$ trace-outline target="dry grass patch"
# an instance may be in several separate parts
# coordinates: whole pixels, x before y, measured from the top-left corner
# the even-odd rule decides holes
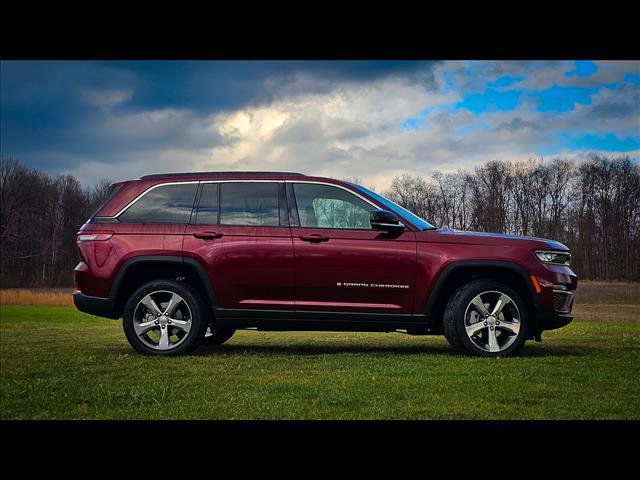
[[[26,305],[49,306],[73,306],[72,289],[0,289],[0,304],[5,305]]]
[[[585,304],[581,303],[574,306],[573,313],[576,321],[615,323],[640,323],[640,305],[636,304]]]
[[[576,296],[576,305],[583,303],[588,304],[640,304],[640,282],[625,282],[603,281],[583,281],[579,280]]]

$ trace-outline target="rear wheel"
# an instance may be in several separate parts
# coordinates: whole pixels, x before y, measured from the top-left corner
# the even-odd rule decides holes
[[[451,298],[446,306],[444,318],[444,335],[456,351],[479,356],[492,357],[516,355],[526,341],[529,324],[528,312],[522,299],[517,292],[501,282],[488,279],[481,279],[462,286]]]
[[[204,318],[202,305],[195,291],[182,282],[164,280],[151,282],[139,288],[128,300],[124,310],[123,319],[123,326],[126,337],[133,348],[141,354],[166,356],[184,354],[189,352],[195,348],[204,334],[207,324]]]

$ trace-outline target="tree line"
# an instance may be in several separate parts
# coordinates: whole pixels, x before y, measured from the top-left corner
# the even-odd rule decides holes
[[[76,250],[76,233],[80,227],[102,203],[109,191],[109,183],[106,179],[91,188],[84,188],[73,175],[52,176],[26,166],[13,158],[3,157],[0,162],[0,286],[5,287],[68,287],[73,285],[73,268],[79,262]]]
[[[567,245],[572,251],[572,267],[582,279],[640,280],[640,165],[625,156],[612,158],[599,156],[586,161],[574,162],[563,158],[522,162],[492,161],[476,168],[449,173],[437,172],[428,178],[406,174],[394,178],[384,195],[441,228],[516,234],[556,239]],[[78,260],[75,244],[77,231],[105,199],[109,191],[109,182],[105,180],[85,189],[73,175],[52,176],[26,166],[13,158],[3,157],[0,161],[0,282],[2,287],[67,287],[72,285],[72,271]]]
[[[576,162],[563,158],[555,158],[549,161],[531,159],[525,162],[492,161],[476,168],[449,173],[438,172],[427,178],[405,174],[394,178],[389,189],[382,194],[439,227],[444,228],[534,236],[558,240],[568,246],[572,253],[572,267],[582,279],[607,279],[640,280],[640,165],[626,156],[612,157],[594,156],[589,160]]]

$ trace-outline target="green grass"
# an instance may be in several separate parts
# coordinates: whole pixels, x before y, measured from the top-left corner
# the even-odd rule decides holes
[[[520,358],[490,360],[455,356],[442,337],[416,337],[400,334],[342,333],[290,333],[238,332],[224,347],[200,347],[193,355],[179,358],[148,358],[132,352],[125,339],[119,322],[92,317],[67,307],[0,306],[0,419],[429,419],[640,419],[640,324],[575,322],[564,329],[544,333],[544,344],[528,342]]]

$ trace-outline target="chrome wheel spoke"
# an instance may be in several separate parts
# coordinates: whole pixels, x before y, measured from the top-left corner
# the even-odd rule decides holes
[[[188,321],[180,320],[171,318],[171,323],[170,325],[186,333],[190,330],[190,322]]]
[[[496,352],[500,351],[500,348],[496,334],[496,330],[494,329],[488,329],[488,347],[490,352]]]
[[[465,327],[468,335],[471,337],[481,331],[482,329],[487,328],[483,321],[479,321],[479,322],[469,325]]]
[[[180,296],[174,293],[169,301],[168,305],[163,313],[163,315],[170,317],[177,307],[183,300]]]
[[[471,303],[472,303],[482,318],[486,318],[490,315],[481,298],[480,294],[473,299]]]
[[[514,320],[516,321],[507,321],[501,320],[498,326],[497,327],[513,335],[517,335],[519,333],[520,329],[520,324],[515,318]]]
[[[163,313],[162,312],[156,304],[154,300],[152,299],[151,294],[150,294],[146,296],[139,302],[141,303],[152,313],[155,315],[160,315]]]
[[[516,335],[521,332],[520,331],[520,322],[518,322],[515,318],[514,321],[509,322],[502,320],[500,320],[500,325],[497,327],[511,334],[512,335]]]
[[[138,335],[142,335],[147,333],[148,331],[158,327],[158,326],[155,322],[155,320],[145,322],[137,323],[134,322],[134,329]]]
[[[168,328],[160,328],[160,337],[158,345],[159,350],[160,349],[168,349],[170,346]]]
[[[511,299],[506,295],[502,294],[499,298],[494,307],[493,311],[491,312],[491,316],[498,317],[501,313],[504,308],[507,304],[511,303]]]

